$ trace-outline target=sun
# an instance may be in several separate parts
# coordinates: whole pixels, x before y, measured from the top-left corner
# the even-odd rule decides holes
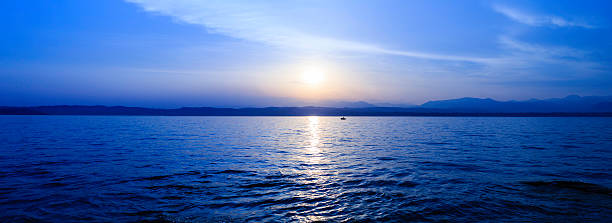
[[[325,79],[325,73],[323,70],[316,68],[307,68],[309,69],[305,69],[302,73],[302,82],[309,85],[318,85],[322,83]]]

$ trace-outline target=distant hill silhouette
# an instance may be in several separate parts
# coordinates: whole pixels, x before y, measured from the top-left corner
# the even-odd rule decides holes
[[[332,102],[319,103],[321,104],[317,106],[320,107],[327,107],[346,108],[360,108],[377,107],[376,105],[363,101],[357,101],[353,102],[349,101],[330,101]]]
[[[468,98],[434,101],[427,102],[420,106],[408,107],[378,107],[366,102],[347,103],[345,107],[276,107],[254,108],[224,108],[202,107],[186,107],[174,109],[164,109],[116,106],[66,106],[4,107],[0,107],[0,115],[148,115],[171,116],[307,116],[311,115],[332,116],[612,116],[612,96],[596,96],[582,97],[573,95],[563,98],[539,100],[534,99],[525,101],[497,101],[492,99]]]
[[[539,113],[560,112],[574,112],[578,113],[589,112],[612,112],[612,97],[608,96],[594,96],[582,97],[575,95],[571,95],[564,98],[549,99],[543,100],[532,99],[525,101],[508,101],[502,102],[491,99],[467,98],[453,99],[449,100],[431,101],[423,104],[419,107],[426,108],[431,108],[449,110],[455,112],[493,112],[514,113],[535,112]]]

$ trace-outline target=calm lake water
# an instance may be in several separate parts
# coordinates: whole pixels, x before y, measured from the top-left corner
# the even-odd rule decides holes
[[[64,116],[0,116],[0,218],[2,222],[44,221],[53,222],[125,222],[144,221],[213,222],[364,221],[428,222],[433,221],[572,221],[605,222],[612,218],[612,118],[438,117],[349,117],[343,122],[337,117],[142,117]]]

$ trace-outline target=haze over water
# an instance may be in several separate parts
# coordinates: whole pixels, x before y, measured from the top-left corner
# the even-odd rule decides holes
[[[160,117],[80,116],[0,116],[0,211],[0,219],[7,221],[92,222],[158,220],[185,222],[229,221],[275,222],[298,221],[494,221],[585,221],[604,222],[612,217],[612,167],[612,119],[587,117],[565,118],[439,117],[349,117],[345,122],[336,117]]]

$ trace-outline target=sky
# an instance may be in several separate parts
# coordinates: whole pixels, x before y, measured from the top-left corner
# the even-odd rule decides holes
[[[111,105],[161,107],[204,106],[229,107],[298,106],[326,104],[343,101],[366,101],[372,103],[421,104],[427,101],[465,97],[492,98],[498,100],[520,100],[564,97],[571,94],[587,95],[612,95],[612,1],[458,1],[426,0],[420,1],[398,0],[286,0],[282,1],[238,0],[205,1],[199,0],[118,0],[92,1],[68,0],[4,0],[0,5],[0,106],[65,105]]]

